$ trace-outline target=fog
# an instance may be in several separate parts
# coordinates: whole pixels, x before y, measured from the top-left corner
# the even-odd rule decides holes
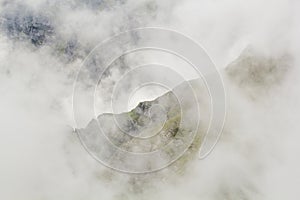
[[[295,199],[299,197],[300,172],[299,147],[299,117],[300,101],[299,88],[300,80],[299,57],[300,49],[298,36],[300,32],[299,14],[300,4],[295,0],[257,0],[245,2],[235,0],[217,1],[196,0],[174,1],[144,0],[140,1],[128,0],[82,0],[49,1],[43,0],[10,1],[0,0],[0,7],[0,131],[1,136],[0,149],[0,199],[102,199],[106,200],[133,199],[246,199],[261,199],[268,200]],[[115,172],[107,173],[108,169],[90,156],[81,145],[73,130],[77,127],[73,117],[72,96],[77,73],[86,57],[95,46],[105,39],[120,32],[140,27],[160,27],[178,31],[192,38],[202,45],[221,73],[223,77],[227,100],[227,118],[221,138],[211,154],[204,159],[191,161],[184,173],[179,175],[169,171],[156,176],[139,191],[133,189],[132,184],[143,184],[143,175],[136,176]],[[189,66],[176,59],[150,50],[142,56],[137,53],[128,58],[120,59],[113,66],[117,70],[111,70],[105,77],[99,93],[96,105],[96,114],[111,112],[109,95],[111,95],[113,83],[119,80],[130,65],[137,65],[146,61],[171,64],[172,68],[188,80],[194,78],[193,71],[185,70]],[[130,111],[139,101],[150,100],[163,94],[166,90],[148,88],[133,94],[132,99],[125,103]],[[256,76],[247,66],[275,65],[271,70],[258,70]],[[81,82],[87,89],[97,69],[91,67],[86,79]],[[142,76],[123,86],[123,93],[133,92],[131,84],[140,80]],[[88,112],[82,127],[93,118]],[[249,60],[243,61],[243,57],[249,48]],[[283,58],[288,60],[287,64],[281,64]],[[286,71],[281,69],[282,65],[287,65]],[[158,77],[154,72],[150,77]],[[257,81],[253,76],[261,77]],[[240,61],[232,62],[241,57]]]

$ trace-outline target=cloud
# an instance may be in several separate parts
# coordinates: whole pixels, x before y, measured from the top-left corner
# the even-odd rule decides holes
[[[298,2],[285,0],[240,2],[236,0],[220,1],[163,1],[145,0],[137,2],[132,0],[124,1],[108,1],[110,6],[104,6],[98,1],[85,1],[81,4],[77,1],[10,1],[1,0],[0,5],[1,16],[0,43],[0,126],[1,130],[0,155],[1,159],[0,172],[1,199],[122,199],[140,198],[145,199],[268,199],[291,199],[300,196],[298,188],[300,172],[298,136],[299,102],[299,51],[298,38],[300,27],[299,23]],[[157,26],[170,28],[187,34],[203,45],[224,75],[228,99],[228,117],[223,136],[211,155],[202,161],[194,160],[184,175],[178,175],[167,172],[160,176],[135,176],[111,172],[98,163],[85,152],[73,132],[74,123],[72,117],[72,91],[76,73],[85,57],[96,44],[112,34],[139,26]],[[287,54],[294,60],[279,83],[268,85],[261,96],[250,98],[246,90],[226,74],[226,66],[238,57],[245,48],[251,46],[267,63],[270,58],[280,59],[280,55]],[[112,70],[104,80],[106,84],[99,102],[106,106],[98,110],[106,110],[107,97],[113,84],[118,81],[128,65],[159,58],[168,63],[174,63],[174,69],[184,71],[188,78],[191,72],[185,72],[179,60],[149,51],[142,56],[128,58],[115,64],[116,70]],[[31,16],[38,21],[44,19],[44,13],[51,28],[46,30],[43,42],[36,44],[27,29],[34,20],[26,20],[26,16]],[[73,59],[64,59],[70,41],[76,41],[75,53],[69,54]],[[139,92],[140,99],[153,98],[153,93]],[[10,32],[9,23],[15,23],[22,28],[13,29],[14,33]],[[252,76],[238,72],[236,78]],[[9,13],[11,22],[4,21],[6,17],[5,13]],[[145,185],[138,191],[136,185]],[[253,62],[256,63],[257,56],[252,56]],[[129,87],[124,87],[125,94]],[[150,183],[145,182],[152,179]]]

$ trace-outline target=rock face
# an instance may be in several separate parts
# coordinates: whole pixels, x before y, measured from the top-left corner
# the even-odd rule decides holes
[[[26,12],[26,8],[21,7],[17,10],[12,12],[8,12],[4,14],[1,26],[10,38],[21,40],[28,40],[37,47],[45,43],[50,36],[54,34],[54,29],[49,18],[41,14],[36,14],[32,12]]]
[[[226,72],[230,80],[240,87],[253,99],[255,99],[273,87],[281,83],[290,67],[292,61],[291,57],[287,54],[281,55],[277,57],[265,56],[257,52],[251,48],[246,48],[239,57],[226,68]]]
[[[129,169],[135,171],[141,172],[154,171],[168,166],[178,160],[177,164],[174,165],[177,170],[183,169],[186,161],[193,157],[191,154],[195,155],[200,145],[201,137],[201,128],[197,127],[199,120],[196,101],[191,101],[191,95],[188,91],[189,83],[185,82],[171,91],[152,101],[139,102],[138,106],[129,112],[118,114],[103,114],[94,119],[83,129],[78,129],[77,132],[88,151],[109,166],[116,167],[118,170],[125,171]],[[135,155],[141,153],[150,154],[136,160]],[[140,163],[135,162],[140,159]]]
[[[209,96],[204,86],[200,80],[195,80],[190,82],[185,82],[156,99],[139,103],[134,109],[126,113],[114,114],[109,113],[100,115],[95,119],[91,120],[85,128],[76,130],[78,135],[88,151],[97,159],[101,160],[101,162],[110,167],[124,172],[128,169],[129,172],[140,171],[150,172],[154,169],[154,173],[134,174],[125,174],[117,172],[108,168],[97,171],[97,177],[103,181],[109,181],[121,179],[126,179],[128,184],[124,185],[124,191],[119,191],[121,196],[135,195],[142,194],[146,191],[152,191],[156,186],[158,182],[171,182],[187,172],[188,168],[197,157],[201,142],[208,124],[209,115],[201,117],[199,128],[195,126],[198,119],[198,113],[194,106],[199,106],[201,110],[201,114],[205,115],[208,111]],[[190,84],[198,91],[199,105],[194,104],[195,102],[191,100],[191,94],[189,90]],[[131,151],[134,155],[152,152],[158,152],[151,155],[136,159],[137,158],[126,153]]]

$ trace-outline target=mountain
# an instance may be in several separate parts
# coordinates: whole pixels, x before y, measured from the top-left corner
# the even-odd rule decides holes
[[[117,114],[108,113],[99,115],[97,119],[93,119],[84,129],[77,129],[78,135],[87,150],[97,159],[107,166],[122,171],[134,173],[150,172],[162,169],[176,162],[181,162],[180,167],[176,166],[177,169],[183,168],[187,161],[196,156],[197,151],[199,148],[203,134],[201,131],[208,127],[201,122],[208,120],[209,116],[203,117],[201,114],[201,121],[199,115],[200,108],[203,113],[208,113],[209,106],[208,105],[209,96],[202,81],[199,79],[182,83],[171,91],[151,101],[140,102],[135,108],[128,112]],[[197,95],[194,94],[197,86]]]

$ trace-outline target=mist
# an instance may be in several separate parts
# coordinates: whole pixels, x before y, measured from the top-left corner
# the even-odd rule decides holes
[[[299,14],[300,4],[295,0],[275,0],[241,2],[236,0],[221,1],[171,0],[162,1],[152,0],[135,1],[131,0],[92,0],[40,1],[34,0],[12,1],[0,0],[0,7],[0,131],[1,136],[0,149],[0,198],[5,199],[99,199],[110,200],[133,199],[208,199],[261,199],[268,200],[295,199],[300,196],[300,162],[297,156],[300,152],[299,139],[300,100],[299,89],[300,80],[299,57],[300,49],[298,36],[300,32]],[[86,74],[79,80],[77,75],[86,57],[99,43],[115,34],[140,27],[160,27],[177,31],[192,38],[202,45],[222,75],[226,92],[227,111],[225,125],[219,142],[206,159],[192,159],[182,174],[177,174],[168,168],[156,174],[136,175],[120,173],[109,169],[99,163],[85,151],[74,131],[78,124],[74,121],[72,100],[75,81],[79,81],[82,98],[87,98],[91,83],[98,81],[97,61],[89,63]],[[113,113],[110,96],[113,92],[113,87],[129,69],[131,65],[158,62],[163,65],[168,65],[187,81],[196,78],[194,71],[177,58],[150,50],[141,54],[137,52],[125,58],[119,58],[105,74],[96,94],[95,113],[85,112],[89,100],[78,109],[82,112],[82,122],[79,128],[83,128],[94,118],[104,113]],[[168,90],[148,87],[135,93],[133,85],[148,77],[153,78],[161,76],[155,72],[134,77],[120,87],[120,96],[133,92],[132,97],[118,113],[130,111],[142,101],[154,99],[164,94]],[[173,88],[180,84],[171,79]],[[129,41],[136,41],[136,36],[132,35]]]

